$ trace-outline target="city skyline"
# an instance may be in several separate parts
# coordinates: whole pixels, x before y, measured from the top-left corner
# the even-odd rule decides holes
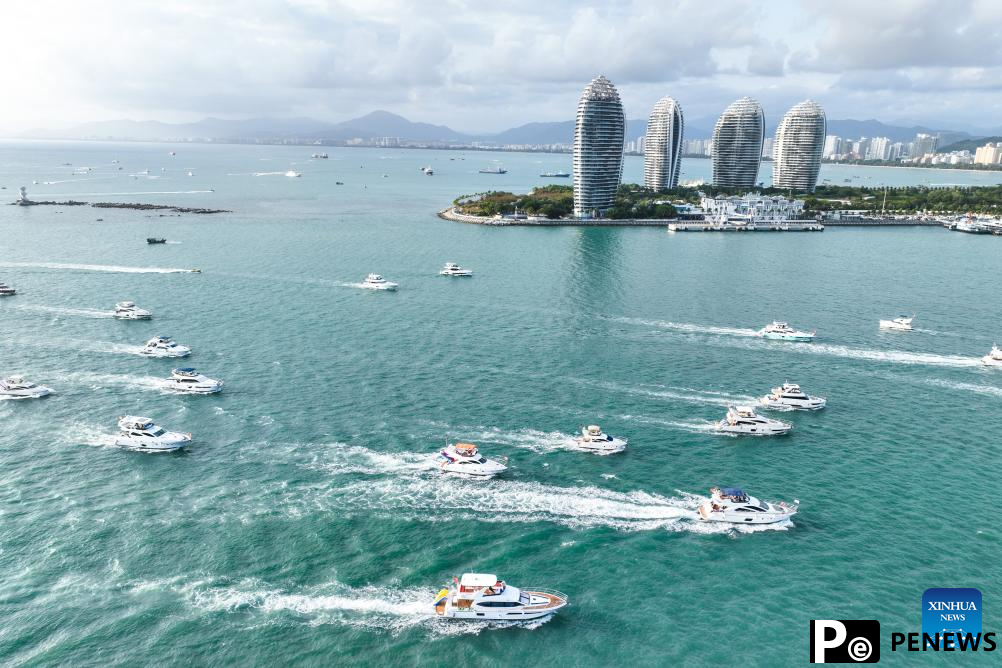
[[[984,2],[883,4],[875,7],[855,1],[828,6],[806,0],[759,7],[737,2],[663,6],[646,0],[591,6],[563,3],[485,7],[463,0],[424,6],[388,0],[372,3],[299,0],[288,3],[218,1],[209,3],[97,2],[84,5],[55,0],[6,7],[0,43],[10,95],[0,111],[0,132],[15,133],[33,128],[121,118],[188,122],[202,118],[309,117],[330,121],[352,118],[373,109],[386,109],[420,121],[443,123],[465,132],[491,132],[533,121],[564,120],[567,100],[575,97],[581,82],[602,71],[616,82],[626,109],[648,109],[669,89],[693,119],[714,115],[729,101],[751,90],[771,115],[806,97],[823,101],[830,118],[879,118],[895,124],[934,126],[990,134],[1002,125],[1002,91],[997,84],[1002,56],[998,38],[1002,7]],[[685,26],[685,39],[663,40],[667,28]],[[95,49],[93,44],[112,44],[114,49]],[[210,26],[227,24],[222,34]]]

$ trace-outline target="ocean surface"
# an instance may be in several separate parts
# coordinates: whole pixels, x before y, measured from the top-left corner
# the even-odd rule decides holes
[[[1002,532],[995,507],[1000,468],[1002,373],[977,361],[1001,335],[1002,239],[927,229],[829,229],[821,234],[670,234],[662,229],[489,228],[442,221],[433,214],[459,195],[500,188],[524,192],[547,170],[569,169],[570,156],[331,148],[329,160],[309,160],[310,147],[0,142],[0,200],[11,200],[22,184],[36,200],[136,201],[233,210],[207,217],[84,207],[0,207],[0,280],[18,288],[18,296],[1,300],[0,374],[19,373],[58,392],[42,401],[0,401],[0,661],[4,665],[715,665],[795,666],[807,662],[809,619],[878,619],[884,632],[883,663],[946,663],[945,657],[889,652],[890,632],[921,632],[921,593],[930,587],[976,587],[984,593],[984,631],[1002,631]],[[559,588],[572,603],[552,619],[514,628],[437,620],[428,614],[433,596],[453,575],[494,572],[515,586]],[[721,437],[710,431],[730,403],[751,401],[786,379],[830,400],[818,414],[781,414],[796,425],[791,437],[768,440]],[[738,484],[757,497],[802,501],[793,522],[754,529],[696,523],[690,516],[710,486]],[[137,348],[159,333],[194,349],[187,363],[226,384],[219,396],[175,396],[160,389],[173,363],[140,357]],[[489,482],[441,477],[427,463],[447,439],[469,440],[512,461],[508,474]],[[188,451],[147,456],[112,446],[117,417],[131,412],[195,436]],[[999,182],[998,173],[825,166],[822,178],[878,183]],[[590,422],[631,440],[627,452],[606,458],[568,450],[566,439]],[[814,344],[766,343],[752,333],[775,318],[819,332]],[[111,319],[113,304],[125,298],[155,312],[149,323]],[[915,312],[916,332],[878,332],[877,319]],[[370,271],[401,284],[397,293],[372,293],[355,286]],[[473,268],[473,279],[447,279],[436,274],[446,260]],[[708,177],[709,161],[689,160],[682,178]],[[497,160],[511,171],[501,177],[476,173]],[[641,161],[629,157],[624,180],[638,180]],[[167,245],[147,246],[146,236],[166,236]],[[984,665],[991,654],[963,658]]]

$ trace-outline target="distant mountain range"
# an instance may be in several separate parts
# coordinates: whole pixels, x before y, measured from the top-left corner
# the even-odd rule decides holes
[[[540,122],[528,123],[499,133],[474,135],[456,131],[446,126],[415,122],[386,111],[375,111],[361,117],[338,123],[331,123],[308,118],[230,120],[209,118],[193,123],[175,124],[152,121],[119,120],[87,123],[62,130],[33,130],[22,134],[24,138],[170,141],[176,140],[249,141],[276,142],[286,140],[328,142],[334,143],[357,139],[369,140],[381,137],[393,137],[416,142],[440,142],[462,144],[478,141],[502,144],[571,144],[575,121]],[[828,133],[850,138],[884,136],[896,141],[910,141],[918,133],[940,134],[940,146],[960,141],[969,140],[977,136],[963,131],[935,129],[921,126],[894,126],[875,120],[828,120]],[[710,138],[716,117],[705,117],[686,121],[685,136],[688,140]],[[646,132],[646,119],[627,120],[627,140],[633,140]],[[767,128],[767,136],[774,135],[775,124]]]

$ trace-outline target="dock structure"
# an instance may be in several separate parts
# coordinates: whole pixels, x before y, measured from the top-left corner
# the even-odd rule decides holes
[[[816,221],[795,221],[742,224],[725,223],[702,221],[687,221],[669,224],[667,229],[671,232],[817,232],[824,231],[825,226]]]

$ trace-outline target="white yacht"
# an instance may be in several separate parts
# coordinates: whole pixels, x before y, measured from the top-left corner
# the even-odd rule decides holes
[[[988,354],[981,358],[983,363],[983,364],[991,366],[1002,366],[1002,350],[994,343],[991,350]]]
[[[152,357],[169,358],[187,357],[191,352],[190,348],[179,344],[175,342],[168,336],[158,336],[149,340],[141,350],[142,354]]]
[[[421,168],[421,170],[424,174],[429,176],[434,175],[434,171],[432,167],[430,166],[426,166]]]
[[[143,451],[158,452],[174,451],[184,447],[191,441],[192,437],[190,433],[169,432],[154,423],[150,418],[133,416],[119,417],[118,425],[121,432],[115,437],[115,445]]]
[[[397,289],[398,285],[397,283],[387,281],[380,274],[369,273],[363,282],[359,284],[362,288],[375,290],[394,291]]]
[[[136,320],[146,320],[152,318],[152,313],[147,310],[139,308],[131,301],[123,301],[115,304],[115,309],[114,316],[119,319]]]
[[[786,434],[793,428],[792,424],[758,415],[751,407],[739,406],[730,406],[725,418],[718,423],[717,432],[731,434],[769,436]]]
[[[210,394],[220,392],[223,384],[222,381],[215,380],[207,377],[199,373],[193,368],[177,368],[172,370],[171,377],[166,382],[169,389],[180,392],[196,394]]]
[[[37,385],[26,380],[20,376],[12,376],[8,378],[0,380],[0,397],[8,397],[16,399],[39,398],[50,395],[53,391],[49,388]]]
[[[507,457],[501,457],[497,459],[488,459],[480,454],[476,446],[468,443],[447,444],[437,457],[440,469],[445,472],[457,473],[481,477],[491,477],[507,470]]]
[[[766,339],[787,341],[810,342],[814,340],[816,332],[799,331],[792,328],[785,322],[775,321],[759,331],[758,335]]]
[[[760,403],[763,407],[778,410],[806,410],[815,411],[826,407],[826,399],[822,397],[809,396],[796,384],[785,382],[781,387],[773,388],[770,393],[760,399]]]
[[[879,328],[883,330],[904,331],[912,331],[913,329],[912,322],[915,316],[906,316],[902,315],[890,320],[879,320]]]
[[[606,454],[621,452],[627,448],[628,439],[621,439],[605,434],[598,425],[590,425],[581,429],[581,435],[572,439],[572,442],[577,449]]]
[[[439,273],[440,275],[458,277],[471,277],[473,274],[472,270],[463,268],[459,265],[451,262],[447,262]]]
[[[559,591],[542,589],[524,590],[508,585],[494,574],[466,573],[459,579],[453,578],[453,584],[439,592],[433,605],[436,615],[447,618],[492,621],[524,621],[545,617],[553,614],[568,604],[568,597]]]
[[[787,520],[797,513],[799,501],[795,501],[792,506],[782,502],[777,504],[763,501],[747,495],[739,488],[715,488],[710,489],[711,497],[699,507],[698,516],[701,521],[743,524],[768,524]]]
[[[287,177],[293,178],[300,177],[301,177],[301,173],[293,170],[290,170],[285,173],[286,178]]]
[[[0,282],[0,297],[11,296],[16,295],[16,289],[8,286],[4,283]]]

